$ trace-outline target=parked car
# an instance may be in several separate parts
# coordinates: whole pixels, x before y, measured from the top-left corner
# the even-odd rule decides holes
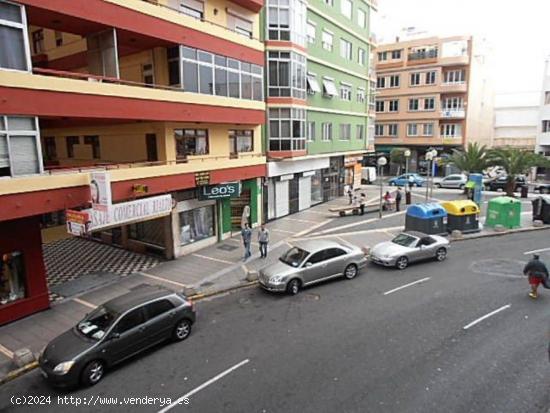
[[[390,241],[379,243],[372,248],[369,254],[369,260],[376,264],[390,267],[394,266],[400,270],[404,269],[412,262],[434,258],[438,261],[442,261],[446,259],[450,244],[447,239],[436,235],[429,235],[415,231],[407,231],[398,235]]]
[[[451,188],[464,189],[465,186],[468,180],[467,176],[462,174],[453,174],[445,177],[439,182],[434,185],[439,188]]]
[[[415,173],[408,173],[393,178],[388,181],[390,182],[388,182],[390,186],[408,186],[409,184],[409,177],[413,176],[413,186],[421,187],[423,186],[425,182],[425,178],[421,177],[419,174]]]
[[[539,193],[542,194],[550,194],[550,183],[539,183],[534,187],[534,191]]]
[[[103,378],[106,369],[167,339],[178,341],[184,340],[190,335],[192,326],[195,321],[195,312],[193,304],[183,295],[158,286],[145,286],[113,299],[96,308],[74,327],[52,340],[41,353],[39,363],[43,376],[53,385],[63,387],[74,387],[80,384],[95,385]]]
[[[503,190],[504,191],[506,190],[507,182],[507,176],[500,176],[493,180],[488,183],[488,189],[491,191]],[[519,191],[523,186],[527,185],[525,177],[519,175],[516,179],[514,187],[514,191]]]
[[[310,240],[296,244],[280,257],[279,261],[260,270],[259,275],[259,282],[261,287],[269,291],[278,292],[286,292],[292,295],[297,294],[301,288],[322,281],[342,276],[347,279],[353,279],[367,263],[365,252],[358,247],[350,244],[345,244],[327,240]]]

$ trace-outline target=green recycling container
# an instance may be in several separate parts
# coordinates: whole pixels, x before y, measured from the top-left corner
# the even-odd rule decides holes
[[[494,227],[498,224],[510,229],[521,227],[521,201],[514,198],[504,196],[491,199],[488,204],[487,215],[485,225],[489,227]]]

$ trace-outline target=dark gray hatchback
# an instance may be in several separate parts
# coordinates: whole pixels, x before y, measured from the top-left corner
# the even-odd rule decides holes
[[[180,342],[191,334],[191,327],[196,318],[193,304],[184,296],[164,288],[155,286],[145,286],[111,300],[96,308],[74,327],[54,339],[46,346],[39,359],[41,371],[47,380],[54,385],[64,387],[73,387],[79,384],[94,385],[102,379],[106,368],[118,363],[152,346],[170,338]]]

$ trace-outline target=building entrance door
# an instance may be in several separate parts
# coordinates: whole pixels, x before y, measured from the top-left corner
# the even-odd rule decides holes
[[[299,211],[299,179],[296,175],[292,180],[289,181],[289,213],[291,214],[295,213]]]
[[[247,205],[250,209],[251,199],[251,190],[243,187],[240,197],[230,199],[231,213],[231,226],[232,230],[239,231],[241,230],[241,223],[243,215],[244,209]],[[250,217],[248,217],[248,221],[250,225]]]

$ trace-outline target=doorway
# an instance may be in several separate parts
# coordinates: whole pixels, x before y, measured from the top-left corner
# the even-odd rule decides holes
[[[157,142],[156,138],[156,134],[146,134],[146,141],[147,161],[150,162],[154,162],[158,161]]]
[[[230,198],[231,216],[231,230],[241,231],[241,221],[245,206],[250,206],[251,202],[251,190],[248,188],[243,188],[240,197],[236,198]],[[248,222],[250,225],[250,216]]]

